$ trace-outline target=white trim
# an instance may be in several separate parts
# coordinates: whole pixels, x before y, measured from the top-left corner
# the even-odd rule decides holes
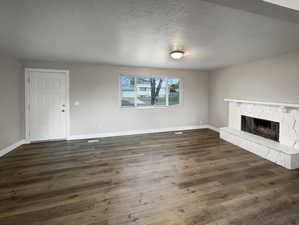
[[[172,105],[168,106],[158,105],[154,106],[150,105],[148,106],[135,106],[137,107],[129,106],[121,106],[121,109],[132,109],[130,110],[134,109],[138,110],[143,109],[166,109],[171,107],[180,106],[178,105]]]
[[[294,10],[299,11],[299,4],[298,0],[263,0],[263,1],[276,5],[280,6]]]
[[[90,139],[95,138],[111,137],[118,136],[124,136],[141,134],[156,133],[164,132],[179,131],[187,130],[200,129],[209,128],[207,129],[212,129],[210,125],[196,125],[192,126],[188,126],[174,127],[166,128],[150,129],[140,130],[124,131],[116,132],[102,133],[92,134],[74,135],[70,136],[70,140]]]
[[[299,108],[299,104],[286,103],[270,102],[253,101],[245,100],[229,99],[224,99],[224,101],[229,102],[243,103],[254,104],[269,105],[276,106],[280,106],[290,108]]]
[[[14,150],[22,145],[27,143],[28,142],[24,139],[22,140],[21,140],[1,150],[0,151],[0,157],[4,156],[5,155]]]
[[[216,127],[211,125],[207,125],[207,128],[219,133],[220,131],[220,129]]]
[[[25,70],[32,72],[48,72],[59,73],[63,73],[61,72],[65,73],[69,73],[69,70],[61,70],[49,69],[33,68],[25,68]]]
[[[168,90],[170,90],[168,82],[168,77],[165,78],[166,86],[166,94],[165,92],[166,96],[166,106],[170,107],[169,106],[169,95],[170,91]],[[181,93],[179,93],[179,105],[180,103],[180,99]],[[179,91],[180,89],[180,84],[179,86]],[[181,85],[181,81],[180,79],[180,83]]]
[[[69,73],[70,73],[68,70],[63,72],[67,73],[66,74],[66,108],[65,106],[66,112],[66,140],[68,140],[70,136],[70,82]]]
[[[30,89],[29,80],[31,71],[32,72],[40,72],[65,73],[66,79],[66,109],[65,107],[66,113],[66,139],[64,140],[69,140],[70,136],[70,99],[69,74],[69,70],[59,70],[47,69],[29,68],[25,68],[25,127],[26,135],[25,133],[26,142],[29,143],[31,142],[30,134],[29,119],[29,115],[30,107],[29,103]]]

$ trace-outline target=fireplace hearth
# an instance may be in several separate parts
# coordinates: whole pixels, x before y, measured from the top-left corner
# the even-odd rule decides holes
[[[277,122],[250,117],[242,115],[241,118],[241,130],[247,132],[278,142],[279,142],[279,130],[280,124]]]

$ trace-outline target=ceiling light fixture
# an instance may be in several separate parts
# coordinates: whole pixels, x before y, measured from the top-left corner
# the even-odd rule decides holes
[[[183,58],[185,53],[183,52],[185,51],[179,50],[175,50],[170,52],[170,57],[173,59],[178,60]]]

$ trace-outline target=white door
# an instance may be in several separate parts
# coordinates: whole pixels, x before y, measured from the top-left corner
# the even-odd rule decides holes
[[[62,139],[67,139],[67,132],[68,98],[67,91],[68,73],[64,71],[30,70],[26,75],[29,76],[28,83],[29,91],[28,107],[28,119],[27,123],[29,127],[28,134],[30,141],[38,141]]]

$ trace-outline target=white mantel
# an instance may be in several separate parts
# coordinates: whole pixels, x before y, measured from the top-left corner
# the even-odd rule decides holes
[[[224,101],[229,102],[246,103],[250,104],[265,105],[269,105],[282,107],[293,108],[299,108],[299,104],[287,103],[271,102],[254,101],[246,100],[229,99],[224,99]]]
[[[228,102],[232,102],[240,104],[243,103],[259,105],[261,105],[276,106],[280,108],[280,110],[286,112],[287,109],[297,109],[299,108],[299,104],[289,103],[270,102],[254,101],[246,100],[230,99],[224,99],[224,101]]]
[[[299,168],[299,104],[264,102],[243,100],[229,99],[224,99],[229,105],[229,111],[228,115],[229,119],[228,127],[220,129],[220,133],[222,138],[237,145],[238,145],[247,150],[263,157],[287,168],[292,169]],[[241,116],[243,115],[251,117],[279,122],[280,126],[279,143],[274,141],[270,140],[254,135],[241,131]]]

